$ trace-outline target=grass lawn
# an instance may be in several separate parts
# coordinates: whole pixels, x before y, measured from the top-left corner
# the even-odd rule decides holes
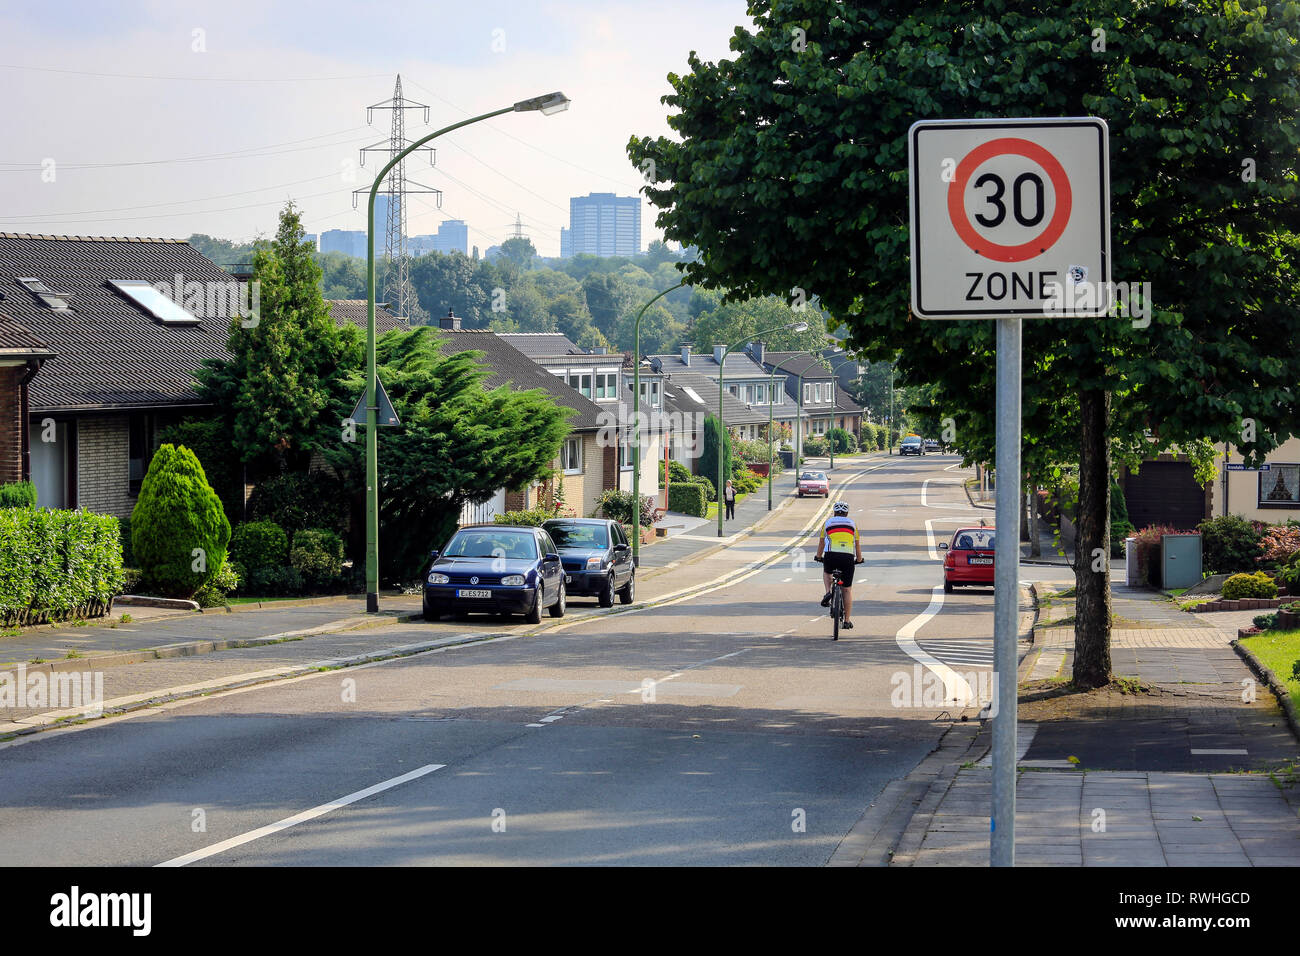
[[[1261,634],[1241,639],[1240,643],[1254,653],[1258,659],[1274,673],[1286,688],[1294,704],[1300,704],[1300,682],[1292,677],[1294,663],[1300,659],[1300,630],[1289,631],[1267,631]]]

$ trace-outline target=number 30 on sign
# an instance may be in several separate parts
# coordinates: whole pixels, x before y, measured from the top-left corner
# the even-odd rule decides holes
[[[995,318],[1105,315],[1110,306],[1108,131],[1104,120],[1093,118],[1005,120],[939,120],[918,122],[909,130],[912,310],[920,318]]]

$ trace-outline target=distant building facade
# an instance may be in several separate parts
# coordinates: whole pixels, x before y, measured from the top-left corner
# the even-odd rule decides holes
[[[640,196],[620,197],[612,193],[592,193],[585,197],[572,197],[570,201],[570,226],[568,230],[569,255],[589,254],[600,256],[633,256],[641,253]],[[561,232],[562,256],[565,242],[565,232]]]

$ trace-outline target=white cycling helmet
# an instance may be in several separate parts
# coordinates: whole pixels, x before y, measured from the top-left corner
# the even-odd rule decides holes
[[[849,507],[847,503],[843,501],[837,501],[834,505],[832,510],[834,515],[842,515],[847,516],[849,513]]]

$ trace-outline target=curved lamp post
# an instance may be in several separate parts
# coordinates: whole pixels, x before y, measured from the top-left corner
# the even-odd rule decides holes
[[[644,314],[650,305],[660,298],[677,289],[685,286],[688,282],[684,279],[677,284],[657,294],[646,302],[637,313],[634,323],[634,381],[632,406],[634,473],[633,478],[634,510],[637,526],[632,545],[634,567],[639,567],[640,515],[640,496],[639,492],[641,463],[639,425],[640,421],[639,402],[639,372],[640,364],[639,327]]]
[[[768,394],[769,402],[769,427],[768,431],[769,455],[768,492],[768,510],[771,511],[773,507],[773,480],[774,446],[772,436],[774,418],[772,397],[774,393],[774,380],[776,372],[787,362],[811,353],[796,352],[780,363],[774,366],[770,373],[770,378]],[[798,471],[797,460],[795,464],[796,484]],[[797,457],[797,450],[792,454],[792,459]],[[800,376],[799,389],[802,384]],[[798,421],[798,412],[795,420]]]
[[[764,330],[750,335],[731,345],[724,348],[719,358],[719,386],[718,417],[720,434],[717,452],[718,461],[717,466],[718,479],[716,490],[718,509],[717,513],[718,517],[717,536],[723,537],[724,496],[725,490],[724,471],[725,457],[724,452],[727,435],[723,411],[723,405],[725,370],[725,360],[730,353],[746,342],[758,339],[770,333],[787,329],[799,332],[805,331],[808,327],[807,322],[792,322]]]
[[[841,361],[831,364],[829,369],[834,376],[835,370],[850,362],[856,362],[856,358],[849,356],[845,356]],[[834,440],[828,440],[830,459],[830,470],[834,469]],[[839,379],[835,379],[832,383],[832,401],[835,402],[835,390]],[[834,419],[834,409],[832,409],[832,422]]]
[[[553,93],[520,101],[512,105],[447,126],[417,140],[390,159],[379,172],[369,192],[367,212],[367,374],[366,397],[366,490],[367,506],[366,535],[366,568],[367,612],[378,612],[378,528],[377,411],[376,329],[374,211],[377,193],[385,177],[407,155],[439,136],[459,128],[509,112],[540,111],[547,116],[567,109],[571,102],[562,92]]]

